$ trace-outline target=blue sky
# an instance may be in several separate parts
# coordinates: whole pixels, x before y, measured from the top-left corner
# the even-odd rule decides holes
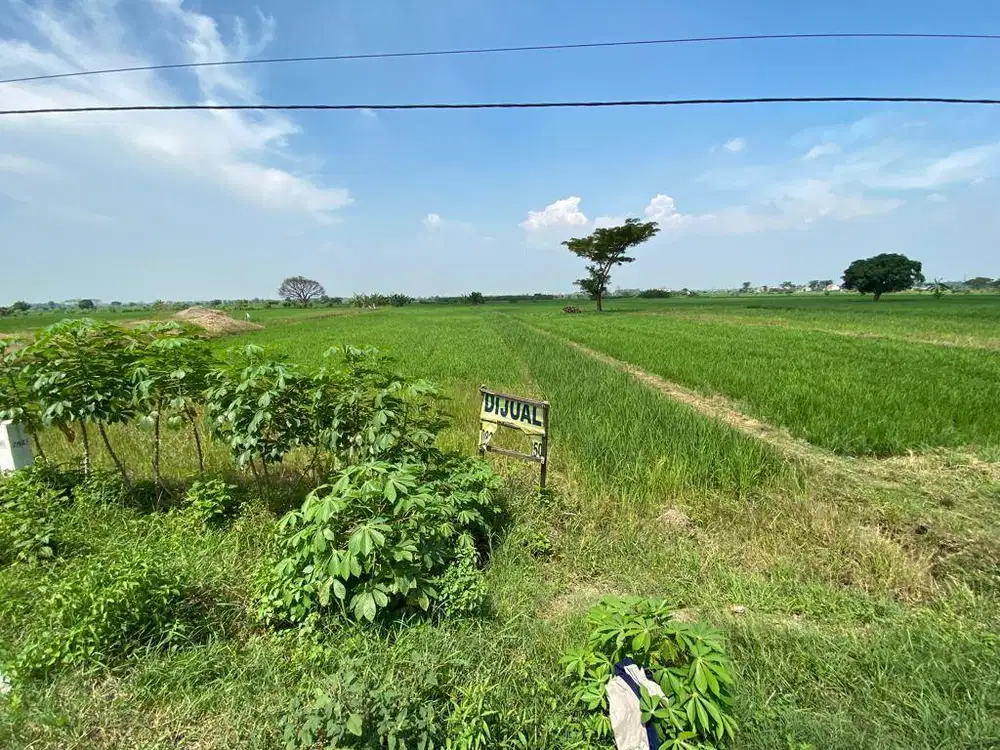
[[[999,276],[1000,109],[913,105],[816,105],[693,108],[458,112],[154,113],[19,117],[0,120],[0,302],[94,297],[106,300],[196,299],[273,296],[283,276],[302,274],[319,279],[331,294],[403,291],[414,295],[570,291],[583,265],[558,243],[627,216],[656,218],[664,230],[613,277],[613,287],[721,287],[838,277],[850,260],[880,252],[902,252],[923,261],[927,277]],[[819,4],[796,2],[485,2],[236,2],[232,0],[79,0],[44,3],[0,1],[0,78],[161,62],[726,34],[843,31],[1000,32],[1000,12],[980,0]],[[213,102],[409,102],[789,95],[932,95],[998,97],[999,42],[826,40],[742,43],[139,73],[0,86],[0,106]]]

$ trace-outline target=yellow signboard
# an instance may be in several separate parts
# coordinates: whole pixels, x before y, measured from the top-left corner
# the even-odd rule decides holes
[[[482,390],[482,401],[480,419],[482,423],[494,423],[513,428],[532,435],[546,435],[548,403]]]
[[[488,451],[539,462],[540,466],[540,486],[544,488],[547,470],[548,424],[548,402],[525,398],[491,391],[484,386],[480,388],[482,398],[480,412],[480,431],[479,448],[482,453]],[[531,454],[523,453],[491,445],[492,438],[500,426],[516,430],[531,436]]]

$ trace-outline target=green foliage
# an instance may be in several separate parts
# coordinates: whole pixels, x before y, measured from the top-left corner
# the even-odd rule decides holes
[[[31,374],[27,369],[30,359],[25,353],[25,341],[17,337],[0,337],[0,390],[0,420],[9,420],[20,424],[29,432],[34,434],[43,427],[41,411],[38,403],[33,396]]]
[[[906,290],[923,283],[922,264],[918,261],[911,260],[904,255],[896,253],[884,253],[870,258],[853,261],[843,273],[843,288],[857,291],[863,294],[872,294],[876,302],[883,293],[897,292]]]
[[[672,293],[668,290],[662,289],[651,288],[640,291],[637,296],[644,299],[653,299],[668,298],[672,297]]]
[[[86,319],[62,321],[42,330],[24,351],[27,373],[32,379],[32,391],[40,405],[44,424],[60,426],[65,430],[80,421],[112,423],[125,421],[133,415],[131,386],[129,375],[134,360],[135,340],[127,331],[111,324]]]
[[[478,460],[441,456],[435,464],[370,462],[347,467],[334,476],[331,484],[319,487],[308,496],[300,509],[286,514],[278,524],[276,562],[264,576],[259,613],[264,621],[301,623],[315,613],[334,612],[368,623],[383,615],[427,611],[435,604],[460,609],[476,604],[477,595],[459,596],[449,587],[447,599],[442,600],[441,583],[447,569],[461,560],[461,550],[485,541],[498,511],[493,495],[499,480],[487,464]],[[444,581],[453,588],[455,579]]]
[[[439,684],[434,673],[427,671],[417,677],[417,685],[398,685],[390,681],[368,685],[365,676],[349,667],[332,676],[320,690],[298,696],[281,722],[286,749],[291,750],[321,747],[340,748],[389,748],[427,750],[440,746],[443,734],[437,708],[441,701]]]
[[[193,610],[187,599],[186,586],[180,574],[163,561],[146,559],[137,555],[113,553],[97,558],[84,558],[62,569],[57,577],[44,579],[38,588],[39,609],[36,615],[45,624],[31,633],[15,664],[15,675],[39,676],[57,667],[97,663],[105,664],[140,649],[159,648],[175,649],[188,643],[192,634]]]
[[[472,536],[468,534],[462,534],[458,539],[455,559],[431,585],[438,592],[435,608],[442,617],[450,618],[474,617],[482,613],[487,603],[488,595],[484,574],[479,562],[479,555]]]
[[[36,563],[54,558],[59,552],[55,518],[61,507],[65,505],[63,494],[38,480],[29,468],[0,479],[0,566],[12,563]]]
[[[561,243],[576,255],[591,262],[586,267],[588,276],[575,282],[585,292],[597,301],[598,312],[602,310],[602,298],[607,291],[613,266],[634,262],[635,258],[626,256],[626,252],[631,248],[639,245],[655,236],[660,231],[656,221],[642,222],[634,218],[629,218],[621,226],[596,228],[588,237],[574,238]]]
[[[660,738],[676,748],[713,747],[732,740],[737,727],[730,713],[732,677],[720,634],[705,625],[674,620],[665,601],[636,597],[607,597],[589,613],[588,620],[590,631],[586,646],[568,653],[564,658],[565,674],[572,681],[575,702],[587,712],[586,724],[596,738],[611,736],[606,687],[614,672],[614,664],[629,657],[646,670],[663,690],[664,696],[649,695],[644,689],[640,700],[644,724],[652,720]]]
[[[213,435],[226,444],[233,459],[243,468],[257,460],[263,464],[279,462],[289,451],[307,441],[310,433],[310,417],[308,405],[308,378],[302,369],[281,358],[270,358],[260,346],[249,345],[230,352],[227,360],[209,374],[210,387],[206,390],[207,406]]]
[[[324,354],[324,364],[312,376],[308,411],[315,446],[332,454],[338,464],[375,460],[400,461],[410,459],[421,460],[432,451],[438,432],[445,424],[437,408],[438,392],[428,381],[407,379],[389,368],[389,361],[376,348],[333,347]]]
[[[139,414],[154,424],[153,472],[155,481],[160,482],[160,438],[162,421],[175,428],[183,422],[189,423],[194,431],[199,457],[199,469],[203,471],[203,459],[197,425],[197,415],[214,361],[205,343],[192,329],[171,322],[151,325],[138,330],[143,346],[139,349],[131,374],[134,385],[133,397]]]
[[[185,510],[195,518],[206,524],[223,519],[233,510],[234,504],[233,492],[237,486],[228,484],[219,478],[209,480],[197,481],[192,484],[185,494],[184,503]]]

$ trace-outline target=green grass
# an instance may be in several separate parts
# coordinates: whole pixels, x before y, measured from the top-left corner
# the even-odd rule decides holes
[[[869,298],[838,293],[830,296],[768,295],[715,298],[673,299],[631,309],[741,325],[747,324],[774,325],[860,335],[888,337],[916,341],[949,343],[956,345],[1000,348],[1000,294],[948,295],[938,300],[929,295],[908,294],[887,296],[874,305]]]
[[[534,319],[539,326],[706,394],[720,393],[738,401],[750,415],[789,429],[794,435],[839,453],[885,455],[940,446],[991,446],[1000,443],[1000,411],[993,407],[1000,399],[1000,352],[837,336],[814,332],[765,327],[733,326],[655,316],[609,315],[548,316]]]
[[[667,400],[627,375],[596,361],[555,339],[541,335],[514,320],[497,319],[506,336],[509,349],[522,357],[541,395],[552,403],[550,414],[555,445],[572,453],[576,465],[585,467],[592,483],[620,498],[660,498],[700,490],[715,489],[740,495],[787,473],[787,465],[773,449],[722,424],[706,420],[689,407]]]
[[[302,486],[265,502],[246,479],[247,504],[233,521],[217,526],[190,525],[163,505],[69,504],[56,524],[71,546],[75,566],[114,550],[172,562],[200,593],[208,610],[204,632],[190,648],[136,654],[123,662],[68,669],[25,687],[16,705],[0,703],[0,748],[281,748],[280,723],[302,690],[329,689],[339,675],[350,674],[375,695],[380,683],[421,698],[429,674],[451,695],[489,684],[483,708],[493,712],[494,746],[520,729],[534,748],[559,748],[560,740],[545,729],[566,698],[557,657],[568,647],[583,644],[585,612],[604,594],[656,595],[724,632],[736,667],[738,748],[854,748],[993,747],[1000,736],[996,691],[1000,622],[1000,549],[995,509],[1000,493],[999,464],[956,453],[934,458],[846,461],[818,468],[788,464],[776,451],[670,401],[620,372],[531,327],[543,326],[595,347],[629,346],[715,377],[722,352],[737,352],[742,369],[802,384],[798,398],[827,414],[845,407],[823,402],[838,390],[810,390],[831,380],[827,344],[860,344],[862,353],[889,351],[897,368],[879,369],[866,358],[845,360],[840,371],[855,393],[909,383],[904,365],[928,358],[945,369],[922,373],[938,390],[911,385],[939,409],[956,409],[947,389],[967,390],[983,370],[961,351],[774,329],[742,329],[649,315],[563,316],[553,304],[362,311],[317,316],[315,309],[274,314],[259,332],[212,342],[217,350],[253,341],[311,365],[333,344],[374,344],[395,354],[400,369],[441,383],[454,419],[445,444],[471,453],[475,446],[479,384],[550,399],[552,405],[552,498],[535,496],[536,467],[513,460],[492,458],[506,478],[513,525],[493,553],[487,575],[493,613],[475,621],[410,625],[384,632],[331,623],[311,635],[263,630],[253,619],[254,582],[279,511],[301,498]],[[0,567],[0,666],[38,631],[38,583],[61,568]],[[130,426],[111,431],[132,473],[148,478],[149,431]],[[164,450],[167,475],[175,482],[191,481],[194,455],[184,434],[170,432]],[[75,455],[59,435],[45,434],[46,448],[63,460]],[[693,310],[686,300],[637,304],[635,310]],[[540,533],[551,541],[552,554],[533,558],[528,546]],[[209,453],[213,471],[227,470],[225,452],[213,445]],[[873,380],[850,379],[851,368],[872,375]]]

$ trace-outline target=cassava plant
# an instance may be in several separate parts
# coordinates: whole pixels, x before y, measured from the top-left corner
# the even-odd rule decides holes
[[[75,438],[74,428],[79,427],[83,443],[85,472],[89,473],[91,456],[87,424],[95,424],[108,453],[127,487],[131,486],[126,470],[112,446],[106,430],[106,425],[127,422],[136,414],[130,375],[137,355],[136,339],[132,333],[113,325],[82,319],[61,322],[42,330],[24,351],[28,361],[24,372],[31,380],[31,389],[39,408],[42,422],[47,426],[56,426],[72,443]]]
[[[242,469],[248,467],[256,474],[258,462],[265,481],[269,476],[268,466],[280,462],[294,447],[310,444],[311,429],[308,376],[299,367],[279,358],[271,357],[259,346],[249,345],[229,352],[229,357],[208,375],[209,385],[206,396],[212,434],[226,443],[232,457]]]
[[[213,364],[212,356],[203,339],[195,334],[191,328],[171,322],[150,325],[136,331],[142,343],[132,373],[137,410],[152,422],[154,434],[152,469],[155,482],[162,485],[160,462],[161,427],[164,422],[171,426],[188,423],[192,431],[198,458],[200,474],[204,472],[204,457],[198,425],[198,412]]]
[[[275,542],[275,561],[263,577],[259,613],[264,621],[300,623],[315,615],[334,613],[370,623],[383,614],[430,611],[440,600],[442,577],[451,565],[470,560],[462,551],[484,544],[499,511],[493,496],[499,482],[489,465],[477,459],[442,456],[435,464],[370,462],[346,467],[331,482],[310,493],[299,510],[289,512],[279,522]]]
[[[650,695],[643,687],[640,702],[643,723],[652,722],[665,747],[706,750],[726,745],[734,736],[736,725],[730,713],[732,680],[730,663],[724,651],[721,634],[702,624],[674,620],[665,601],[636,597],[606,597],[589,613],[588,620],[590,631],[586,646],[568,653],[563,660],[577,704],[586,714],[586,727],[595,739],[607,738],[611,734],[606,688],[614,673],[614,665],[627,657],[642,666],[663,691],[664,697]]]
[[[323,452],[332,456],[336,466],[373,460],[400,461],[407,459],[422,460],[433,447],[437,434],[444,422],[437,407],[440,395],[433,385],[423,380],[410,380],[391,369],[391,360],[376,348],[333,347],[324,354],[323,366],[311,376],[310,413],[315,452],[313,465]]]
[[[27,369],[31,356],[25,352],[26,341],[18,337],[0,338],[0,420],[10,420],[23,426],[31,436],[35,451],[42,460],[47,460],[39,438],[43,423],[42,415],[37,401],[32,392],[30,376]]]

